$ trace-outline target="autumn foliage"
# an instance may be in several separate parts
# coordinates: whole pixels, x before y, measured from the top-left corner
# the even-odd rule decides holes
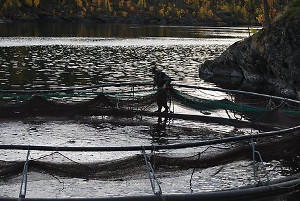
[[[246,23],[248,24],[263,23],[264,19],[264,8],[261,0],[0,0],[0,18],[9,19],[38,19],[48,17],[66,19],[100,19],[106,17],[146,19],[162,19],[181,22],[182,20],[199,21],[207,21],[211,20],[215,22],[221,21],[234,24],[237,23]],[[269,15],[271,19],[278,10],[282,10],[284,6],[288,4],[290,0],[267,0],[269,4]]]

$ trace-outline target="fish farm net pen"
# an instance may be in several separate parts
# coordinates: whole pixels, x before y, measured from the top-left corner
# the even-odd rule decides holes
[[[244,140],[248,140],[254,138],[268,137],[277,135],[290,134],[294,132],[299,132],[300,126],[295,127],[276,131],[265,132],[257,134],[232,137],[225,138],[219,139],[215,139],[197,142],[166,145],[160,145],[152,146],[154,145],[144,146],[136,146],[118,147],[120,146],[112,147],[72,147],[46,146],[24,145],[0,145],[0,149],[9,149],[26,150],[31,149],[29,150],[52,151],[141,151],[142,149],[149,150],[173,149],[179,149],[184,148],[197,147],[207,145],[211,145],[229,142]]]
[[[291,172],[291,176],[274,181],[270,179],[275,175],[269,174],[264,160],[269,161],[276,159],[285,158],[292,159],[299,167],[299,150],[298,146],[300,129],[300,101],[274,96],[242,91],[177,84],[173,84],[168,92],[170,97],[169,107],[173,110],[169,113],[160,113],[152,112],[158,95],[153,88],[153,83],[107,83],[93,86],[43,90],[0,90],[1,103],[0,104],[0,119],[48,116],[76,116],[80,115],[84,117],[103,116],[112,116],[130,118],[154,117],[170,119],[177,119],[223,125],[211,132],[218,130],[220,138],[208,136],[189,142],[153,144],[149,145],[117,146],[54,146],[14,144],[0,144],[0,150],[28,150],[27,161],[1,161],[0,168],[0,180],[22,173],[23,177],[18,200],[35,200],[30,198],[26,198],[27,176],[28,171],[41,170],[54,175],[71,178],[75,177],[108,180],[113,178],[117,179],[132,175],[142,174],[146,169],[154,196],[142,196],[107,198],[97,198],[97,200],[162,200],[195,200],[204,199],[208,200],[231,199],[235,196],[250,197],[254,194],[259,195],[276,193],[297,190],[300,184],[298,172]],[[159,177],[156,173],[156,167],[165,172],[193,170],[192,174],[189,178],[189,185],[192,192],[195,170],[220,166],[214,175],[218,174],[222,169],[222,165],[236,162],[241,160],[250,161],[253,174],[254,185],[235,189],[212,192],[195,193],[184,195],[166,195],[160,185]],[[133,152],[141,153],[121,158],[99,162],[77,162],[61,152]],[[175,113],[174,104],[188,108],[203,114],[185,114]],[[251,134],[235,133],[230,136],[225,127],[251,129]],[[193,153],[193,156],[177,156],[176,151],[180,149],[191,149],[199,154]],[[34,159],[29,159],[29,153],[36,152],[52,152]],[[213,152],[229,144],[228,149],[220,152]],[[272,121],[276,116],[280,117],[281,122]],[[15,200],[12,198],[0,198],[1,201],[8,200]],[[79,198],[76,200],[93,200],[86,198]],[[151,155],[145,152],[151,150]],[[217,144],[221,147],[212,147]],[[58,162],[50,159],[56,158]],[[254,134],[252,129],[257,129]],[[177,133],[182,134],[180,129]],[[197,136],[202,136],[199,132]],[[200,147],[204,148],[201,152]]]

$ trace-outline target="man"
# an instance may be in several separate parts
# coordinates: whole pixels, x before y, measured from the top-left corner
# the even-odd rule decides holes
[[[161,112],[162,107],[166,108],[165,109],[164,112],[168,112],[169,107],[167,105],[167,97],[168,99],[167,89],[169,86],[171,81],[170,77],[160,69],[158,69],[156,65],[153,67],[152,68],[152,72],[154,75],[154,83],[157,87],[157,100],[158,110],[155,112]]]

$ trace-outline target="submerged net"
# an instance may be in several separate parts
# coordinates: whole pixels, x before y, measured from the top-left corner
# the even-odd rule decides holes
[[[138,96],[136,91],[135,96],[127,93],[101,93],[89,93],[88,96],[80,94],[80,96],[72,94],[67,96],[68,98],[81,97],[86,97],[79,102],[72,101],[74,102],[67,102],[70,100],[65,100],[66,94],[59,96],[63,99],[56,99],[58,95],[54,96],[53,94],[40,95],[28,95],[24,97],[21,96],[21,98],[26,98],[15,102],[12,104],[7,104],[0,106],[1,111],[0,118],[20,117],[25,116],[35,116],[39,115],[46,116],[53,116],[51,115],[60,116],[89,115],[101,115],[101,112],[109,110],[113,113],[112,110],[116,110],[120,109],[127,110],[142,110],[150,105],[155,102],[156,98],[156,94],[154,93],[147,94],[143,96]]]
[[[37,158],[33,158],[29,160],[29,171],[36,171],[58,176],[62,177],[91,179],[114,180],[124,180],[129,179],[144,178],[146,174],[145,169],[145,164],[142,153],[114,160],[86,162],[76,161],[68,157],[66,153],[57,151],[53,151]],[[176,172],[184,170],[190,170],[194,168],[200,169],[204,169],[231,163],[238,161],[245,160],[252,161],[252,151],[249,142],[244,141],[227,148],[223,146],[208,146],[204,149],[194,150],[190,153],[179,153],[159,151],[147,154],[156,172],[162,175],[173,172],[172,177],[176,176]],[[300,149],[298,145],[300,138],[298,133],[282,138],[273,138],[271,142],[270,139],[257,141],[256,148],[263,156],[265,162],[280,161],[280,165],[277,164],[279,169],[285,166],[289,169],[288,174],[300,172],[300,164],[299,153]],[[0,179],[7,179],[22,173],[25,161],[1,161],[0,166]],[[252,166],[249,161],[249,168]],[[285,174],[283,171],[281,174]]]
[[[127,90],[115,91],[83,91],[77,92],[71,91],[60,93],[19,94],[15,93],[2,93],[2,100],[0,118],[30,117],[41,116],[99,116],[103,115],[121,117],[125,116],[127,120],[125,124],[135,123],[132,117],[148,116],[169,119],[174,119],[178,118],[205,122],[212,125],[216,123],[233,126],[233,130],[242,127],[251,129],[265,130],[270,131],[299,125],[300,119],[300,110],[297,104],[265,98],[259,99],[230,94],[225,96],[210,98],[204,96],[194,95],[174,88],[169,90],[169,106],[172,110],[175,104],[193,110],[200,112],[205,115],[194,115],[170,113],[166,114],[158,114],[153,112],[157,96],[156,91],[152,89],[134,90],[128,87]],[[168,138],[176,138],[179,133],[183,135],[191,135],[197,133],[197,140],[208,140],[216,136],[220,139],[244,135],[243,132],[230,133],[221,129],[217,135],[215,130],[199,132],[199,129],[173,127],[160,122],[154,126],[152,122],[150,135],[154,138],[158,135],[164,135],[166,141],[153,140],[153,149],[147,156],[157,174],[161,177],[175,177],[183,171],[200,171],[218,166],[221,168],[239,161],[247,161],[243,168],[251,170],[255,168],[252,162],[256,165],[261,163],[253,160],[253,153],[259,158],[251,146],[251,142],[247,140],[236,142],[234,140],[213,146],[209,145],[195,148],[183,152],[177,151],[155,150],[155,143],[162,144],[167,144]],[[92,159],[89,163],[71,159],[66,152],[56,150],[38,157],[29,159],[29,171],[40,172],[59,177],[109,180],[118,181],[143,178],[147,175],[143,153],[134,153],[128,156],[112,160],[97,161]],[[269,164],[269,171],[274,172],[274,177],[296,173],[300,171],[299,148],[299,131],[293,129],[288,136],[275,135],[267,138],[256,140],[255,147],[263,157],[264,162]],[[0,180],[10,179],[22,173],[25,161],[12,160],[8,161],[0,161]],[[263,169],[261,177],[265,179],[265,169],[258,165],[257,172],[259,167]],[[227,118],[219,116],[220,111],[227,114]],[[220,168],[213,176],[217,175],[221,170]],[[117,125],[121,123],[114,120]],[[248,176],[243,180],[249,180]],[[232,174],[236,170],[232,169]]]
[[[45,116],[72,116],[81,115],[85,116],[92,115],[120,115],[129,114],[128,111],[135,111],[133,112],[146,111],[151,112],[155,106],[156,98],[156,91],[152,89],[143,89],[125,88],[125,89],[114,91],[79,91],[75,93],[75,91],[55,93],[34,93],[30,94],[10,93],[1,93],[2,103],[0,106],[1,111],[0,118],[5,118],[42,115]],[[261,122],[273,124],[280,126],[294,126],[299,124],[300,116],[300,112],[299,105],[292,104],[287,101],[280,101],[269,98],[259,97],[255,99],[248,96],[234,95],[228,95],[224,98],[217,97],[211,98],[204,98],[205,94],[201,97],[189,94],[183,91],[172,88],[169,91],[169,107],[172,108],[172,104],[177,104],[187,108],[199,111],[206,115],[212,115],[217,116],[221,111],[225,111],[229,119],[236,119],[245,120],[253,122]]]

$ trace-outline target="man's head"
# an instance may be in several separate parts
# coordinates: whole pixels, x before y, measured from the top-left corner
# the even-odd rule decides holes
[[[157,71],[157,67],[155,66],[154,66],[152,68],[151,66],[151,71],[154,75]]]
[[[155,74],[160,71],[162,71],[161,67],[158,67],[155,62],[152,62],[151,65],[151,71],[154,75]]]
[[[155,62],[153,62],[155,61],[151,62],[150,67],[151,65],[151,70],[149,70],[153,73],[151,74],[155,74],[157,70],[157,67]]]

